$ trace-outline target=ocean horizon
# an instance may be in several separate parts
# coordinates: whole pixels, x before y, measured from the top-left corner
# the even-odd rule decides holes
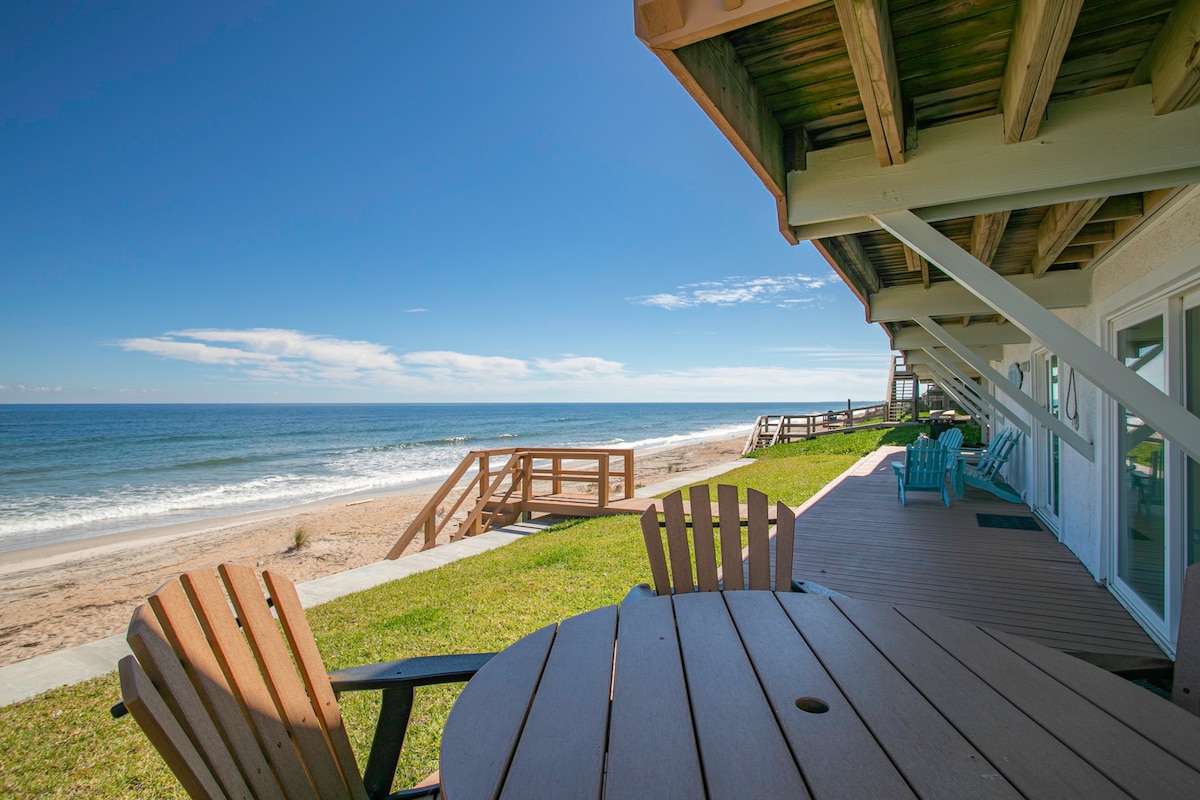
[[[516,447],[618,447],[647,450],[748,433],[759,414],[800,414],[846,408],[845,401],[798,403],[614,403],[276,404],[0,404],[0,553],[87,539],[105,535],[286,507],[372,491],[394,491],[444,480],[471,450]]]

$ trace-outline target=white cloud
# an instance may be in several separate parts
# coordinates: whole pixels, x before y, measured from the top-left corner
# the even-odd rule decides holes
[[[14,392],[24,394],[38,394],[59,393],[63,391],[62,386],[53,386],[55,387],[46,386],[28,387],[22,384],[18,384],[13,386],[0,385],[0,392]]]
[[[681,285],[675,293],[661,293],[631,298],[631,302],[671,310],[690,308],[706,305],[731,306],[752,303],[787,307],[805,303],[811,303],[816,299],[813,294],[834,282],[833,276],[820,277],[797,273],[793,275],[771,276],[752,278],[737,276],[723,280]]]
[[[868,353],[829,347],[779,348],[781,362],[795,365],[695,368],[635,373],[619,361],[573,353],[527,358],[433,350],[396,354],[386,345],[278,329],[195,329],[117,342],[126,351],[226,369],[232,378],[261,383],[327,389],[353,387],[361,398],[430,401],[490,400],[495,401],[706,401],[868,399],[883,395],[887,365],[882,353]]]
[[[568,356],[556,360],[540,359],[535,362],[537,368],[545,372],[558,375],[583,377],[602,376],[616,376],[624,373],[624,365],[617,362],[595,357]]]
[[[466,373],[482,376],[509,377],[524,375],[529,371],[528,363],[521,360],[503,357],[471,355],[449,351],[425,351],[407,354],[402,358],[405,364],[436,369],[449,372]]]

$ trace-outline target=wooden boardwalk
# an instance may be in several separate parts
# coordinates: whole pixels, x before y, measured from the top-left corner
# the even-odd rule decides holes
[[[980,527],[976,513],[1032,517],[1026,506],[1003,502],[984,492],[968,487],[965,499],[946,509],[935,493],[916,493],[903,508],[896,497],[896,482],[889,462],[903,459],[903,449],[886,448],[870,456],[800,514],[797,522],[794,564],[795,578],[812,580],[856,598],[922,607],[1009,632],[1058,649],[1163,655],[1160,649],[1107,590],[1099,586],[1075,556],[1049,532]]]

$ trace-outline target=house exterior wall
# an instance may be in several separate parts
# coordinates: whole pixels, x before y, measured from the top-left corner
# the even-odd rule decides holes
[[[1126,242],[1093,269],[1092,302],[1088,307],[1055,311],[1057,316],[1110,352],[1107,334],[1110,317],[1161,297],[1177,280],[1179,263],[1190,263],[1189,251],[1200,247],[1200,192],[1192,191],[1147,223]],[[1090,462],[1063,443],[1061,459],[1059,537],[1098,580],[1108,577],[1105,533],[1112,507],[1108,473],[1114,437],[1105,394],[1081,375],[1075,375],[1075,391],[1078,407],[1078,432],[1096,445],[1096,461]],[[1010,484],[1022,491],[1031,508],[1036,504],[1036,443],[1022,439],[1022,458],[1009,466],[1005,475]],[[1030,364],[1022,391],[1036,399],[1035,354],[1042,348],[1036,342],[1030,345],[1005,345],[1002,361],[992,364],[1002,375],[1013,362]],[[1060,404],[1066,404],[1070,364],[1060,366]],[[1200,282],[1200,262],[1196,262],[1196,278]],[[1175,267],[1169,272],[1162,267],[1172,261]],[[1024,416],[1025,421],[1035,428],[1033,418]],[[1013,402],[1006,404],[1021,413]]]

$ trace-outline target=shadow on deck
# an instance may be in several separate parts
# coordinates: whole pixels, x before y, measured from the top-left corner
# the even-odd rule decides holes
[[[797,578],[809,579],[856,598],[922,607],[1012,633],[1058,649],[1162,655],[1161,650],[1107,590],[1098,585],[1078,559],[1049,532],[980,527],[975,514],[994,514],[1033,517],[1026,506],[1003,502],[969,486],[965,498],[946,510],[937,494],[910,495],[908,506],[900,506],[890,462],[903,458],[903,450],[887,447],[871,455],[802,511],[797,521],[794,573]]]

